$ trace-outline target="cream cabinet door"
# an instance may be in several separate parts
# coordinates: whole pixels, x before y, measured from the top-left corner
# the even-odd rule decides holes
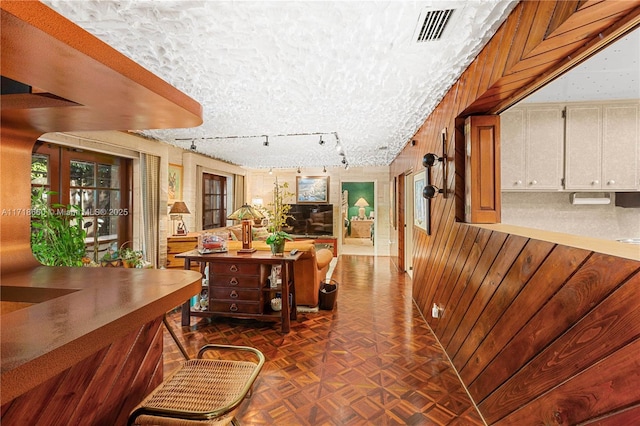
[[[601,186],[602,156],[602,107],[593,105],[572,105],[567,107],[566,112],[565,190],[599,190]]]
[[[564,126],[563,109],[559,106],[533,106],[527,108],[526,179],[525,185],[528,190],[562,190]]]
[[[532,105],[513,108],[501,114],[501,187],[503,191],[536,191],[562,190],[564,128],[564,120],[562,116],[563,107],[558,105]]]
[[[639,103],[632,103],[603,104],[603,127],[602,170],[601,189],[606,190],[635,190],[639,188],[639,158],[640,134]]]
[[[526,112],[524,108],[513,108],[501,114],[501,186],[502,190],[524,190],[526,178],[525,163]]]

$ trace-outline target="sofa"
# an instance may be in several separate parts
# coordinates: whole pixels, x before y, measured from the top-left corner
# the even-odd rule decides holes
[[[320,284],[326,277],[333,255],[332,251],[323,248],[317,251],[313,240],[303,240],[301,241],[287,241],[285,245],[285,251],[289,251],[295,248],[302,252],[300,259],[294,263],[294,277],[296,289],[296,304],[312,307],[317,307],[319,300],[319,292]],[[229,251],[234,251],[242,248],[242,241],[232,240],[227,242],[227,247]],[[253,241],[251,246],[259,250],[271,250],[270,246],[263,241]]]

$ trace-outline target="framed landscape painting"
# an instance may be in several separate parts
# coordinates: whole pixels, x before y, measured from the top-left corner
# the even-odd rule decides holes
[[[327,203],[329,202],[329,176],[315,177],[311,177],[297,177],[296,182],[296,202],[301,204],[304,203],[316,204]]]

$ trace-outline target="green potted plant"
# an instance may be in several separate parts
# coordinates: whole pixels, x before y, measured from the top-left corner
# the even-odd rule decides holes
[[[285,198],[291,197],[293,194],[288,189],[288,183],[278,184],[277,178],[274,183],[273,198],[273,202],[268,205],[272,208],[265,210],[269,221],[268,229],[272,233],[266,238],[266,243],[271,246],[271,250],[274,255],[280,255],[284,253],[284,248],[286,240],[293,241],[293,237],[282,229],[286,226],[287,219],[291,217],[288,213],[291,209],[291,205],[285,202]]]
[[[55,266],[83,266],[83,260],[86,256],[85,242],[86,232],[83,226],[82,208],[77,205],[70,205],[56,204],[48,205],[47,198],[57,193],[42,187],[34,190],[31,199],[32,204],[31,213],[31,245],[34,256],[42,265]]]

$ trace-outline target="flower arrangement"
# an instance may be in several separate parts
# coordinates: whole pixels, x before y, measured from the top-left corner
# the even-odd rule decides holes
[[[286,225],[287,219],[292,218],[288,213],[292,206],[284,201],[286,198],[290,198],[294,194],[289,191],[287,182],[279,184],[276,177],[274,184],[273,197],[273,202],[269,204],[269,208],[265,210],[266,215],[269,221],[268,229],[272,233],[266,238],[266,243],[270,245],[273,253],[282,253],[284,249],[285,240],[293,241],[293,238],[283,229]]]

